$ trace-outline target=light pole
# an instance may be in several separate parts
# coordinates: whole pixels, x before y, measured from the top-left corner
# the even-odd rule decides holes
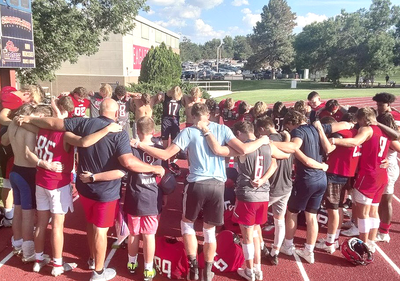
[[[219,71],[218,69],[219,65],[218,67],[219,63],[219,53],[221,46],[222,48],[223,42],[221,42],[219,46],[217,48],[217,62],[216,60],[217,68],[217,74]]]

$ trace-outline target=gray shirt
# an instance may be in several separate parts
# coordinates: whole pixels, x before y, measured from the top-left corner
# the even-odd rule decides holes
[[[292,176],[293,158],[293,154],[287,159],[277,160],[277,164],[278,166],[276,171],[269,180],[270,184],[270,197],[277,197],[285,195],[291,192],[292,188]],[[277,142],[282,142],[282,134],[271,134],[269,137],[272,141]]]
[[[268,181],[262,186],[258,188],[254,188],[250,183],[256,178],[261,178],[266,172],[269,168],[271,164],[271,149],[270,145],[264,145],[260,147],[260,148],[253,152],[248,154],[243,157],[239,157],[238,162],[238,170],[239,174],[237,180],[237,186],[235,189],[236,196],[239,201],[250,202],[269,202],[269,191],[270,185]]]

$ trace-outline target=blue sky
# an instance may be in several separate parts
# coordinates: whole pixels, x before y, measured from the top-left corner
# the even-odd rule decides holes
[[[268,0],[263,1],[259,0],[148,0],[147,4],[150,8],[150,12],[140,12],[140,15],[170,30],[180,34],[189,38],[194,42],[199,43],[203,43],[213,38],[222,38],[228,35],[233,37],[237,35],[245,35],[252,32],[252,28],[260,18],[260,14],[263,6],[267,4]],[[322,0],[287,0],[288,3],[292,10],[297,16],[297,26],[294,31],[296,33],[300,32],[304,26],[315,21],[322,21],[327,18],[339,14],[342,8],[351,13],[361,8],[368,8],[372,2],[371,0],[332,0],[328,1]]]

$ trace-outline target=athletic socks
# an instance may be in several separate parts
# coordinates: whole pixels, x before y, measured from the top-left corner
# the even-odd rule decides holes
[[[315,245],[313,245],[305,243],[305,249],[309,252],[313,252]]]
[[[270,253],[271,256],[275,256],[279,254],[279,250],[276,250],[273,246]]]
[[[12,208],[4,208],[4,210],[5,214],[4,214],[6,219],[11,220],[13,219],[14,213],[14,207]]]
[[[45,253],[41,252],[39,253],[35,252],[35,259],[38,261],[43,261],[44,260],[44,256],[42,255]]]
[[[337,229],[335,237],[335,240],[338,240],[341,232],[341,229]]]
[[[62,266],[63,264],[63,259],[62,258],[58,258],[57,260],[57,258],[53,258],[53,264],[56,266]]]
[[[295,239],[284,239],[285,246],[288,247],[292,246],[293,244],[293,240]]]
[[[265,244],[263,240],[262,242],[261,240],[260,245],[261,250],[264,250],[265,246]]]
[[[151,263],[144,263],[144,270],[149,270],[150,272],[153,268],[153,262],[149,262]]]
[[[258,272],[261,271],[261,264],[254,264],[253,267],[254,265],[254,270]]]
[[[14,236],[12,236],[11,241],[12,241],[12,245],[14,248],[18,248],[22,247],[23,241],[23,239],[22,238],[18,240],[14,240]]]
[[[132,256],[131,257],[128,253],[128,259],[129,263],[131,263],[135,264],[137,261],[137,259],[138,255]]]
[[[327,234],[326,245],[330,245],[334,244],[335,240],[335,238],[336,234]]]
[[[385,234],[389,233],[389,232],[391,225],[392,224],[388,224],[381,222],[380,223],[379,228],[379,232],[383,234]]]

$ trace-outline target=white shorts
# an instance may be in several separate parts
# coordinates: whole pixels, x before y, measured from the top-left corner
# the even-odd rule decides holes
[[[289,192],[288,194],[276,197],[271,197],[270,195],[269,202],[269,206],[273,207],[272,208],[272,211],[275,216],[283,215],[286,213],[287,205],[289,198],[291,193]]]
[[[383,194],[394,194],[394,186],[396,182],[399,177],[399,173],[400,173],[398,165],[390,165],[387,169],[388,179],[388,183],[384,190]]]
[[[358,203],[365,205],[373,205],[372,203],[373,199],[371,198],[366,197],[366,196],[356,189],[355,188],[353,189],[352,200],[353,200]],[[379,203],[378,204],[379,206]]]
[[[73,207],[73,203],[72,192],[70,184],[68,184],[58,189],[50,190],[46,189],[37,185],[36,186],[36,203],[38,211],[43,211],[50,210],[51,213],[56,214],[65,214],[68,212],[68,208],[72,212],[74,211]]]
[[[3,179],[3,188],[10,189],[12,189],[12,187],[9,179]]]

